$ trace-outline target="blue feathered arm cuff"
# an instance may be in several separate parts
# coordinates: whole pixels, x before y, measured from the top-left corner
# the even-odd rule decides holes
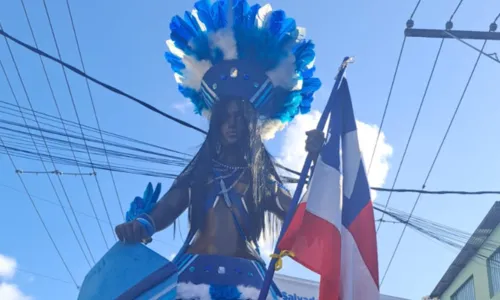
[[[153,209],[155,207],[160,195],[161,191],[161,183],[157,184],[155,189],[153,191],[153,187],[151,183],[148,184],[142,198],[141,197],[137,197],[131,202],[130,207],[126,215],[126,221],[128,222],[132,221],[136,219],[143,214],[149,214]]]

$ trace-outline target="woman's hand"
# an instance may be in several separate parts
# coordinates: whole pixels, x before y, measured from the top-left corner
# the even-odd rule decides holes
[[[130,222],[124,223],[116,226],[115,231],[118,238],[121,242],[130,243],[140,243],[149,238],[146,229],[141,223],[136,220]]]
[[[315,129],[307,132],[305,133],[307,134],[306,147],[305,146],[306,151],[315,156],[313,158],[317,158],[323,146],[325,141],[325,137],[323,132],[319,130]]]

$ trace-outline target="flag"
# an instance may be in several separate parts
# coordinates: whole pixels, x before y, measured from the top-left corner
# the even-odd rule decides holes
[[[366,172],[361,156],[352,104],[347,82],[344,78],[337,91],[330,117],[327,138],[314,169],[308,189],[298,206],[289,226],[278,245],[279,250],[289,250],[294,253],[294,260],[320,275],[320,300],[370,300],[379,299],[377,247],[374,214]]]

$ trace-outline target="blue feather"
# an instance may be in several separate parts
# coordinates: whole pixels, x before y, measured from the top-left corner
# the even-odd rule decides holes
[[[303,81],[302,93],[313,93],[317,91],[321,86],[321,81],[317,78],[308,78]]]
[[[193,52],[194,56],[195,57],[199,60],[212,60],[211,50],[209,40],[207,34],[202,34],[204,35],[200,35],[192,41],[193,49],[195,49],[194,54]]]
[[[166,59],[171,65],[172,70],[176,73],[181,73],[182,70],[185,69],[185,65],[183,64],[181,59],[173,54],[169,52],[165,52],[165,57]]]
[[[187,54],[190,50],[189,48],[188,41],[184,40],[177,32],[171,32],[170,37],[170,39],[174,42],[175,46]]]
[[[286,47],[291,44],[295,43],[296,40],[298,36],[298,33],[296,29],[296,23],[294,19],[288,18],[283,21],[281,26],[281,30],[278,36],[278,42],[280,45],[280,47]]]
[[[227,24],[227,14],[226,12],[227,6],[225,2],[221,0],[219,0],[212,5],[211,10],[211,15],[215,31],[219,29],[224,28]]]
[[[154,190],[151,183],[149,183],[146,188],[143,194],[143,197],[135,197],[133,201],[131,202],[130,207],[126,214],[126,221],[130,222],[135,219],[142,214],[146,213],[147,214],[151,212],[155,206],[158,200],[161,190],[161,185],[159,182]]]
[[[299,46],[294,49],[294,54],[296,58],[296,64],[297,70],[301,71],[306,68],[306,66],[314,60],[315,56],[314,48],[314,44],[310,41],[303,41]]]
[[[210,0],[201,0],[196,2],[194,6],[198,13],[198,17],[200,21],[204,23],[207,29],[207,31],[212,31],[214,30],[214,26],[211,15],[211,7]]]
[[[311,109],[311,105],[314,99],[312,96],[308,96],[310,97],[303,97],[300,107],[300,112],[301,114],[305,114],[309,113]]]
[[[303,78],[306,79],[308,79],[312,77],[313,76],[316,69],[316,68],[314,65],[313,67],[309,69],[305,68],[301,73]]]
[[[281,32],[283,23],[286,19],[286,15],[284,11],[282,10],[278,10],[272,12],[268,22],[267,27],[270,33],[274,36],[279,39],[279,36]]]
[[[149,182],[143,194],[143,199],[148,199],[152,196],[153,192],[153,188],[151,182]]]
[[[178,16],[174,16],[170,24],[170,29],[173,34],[174,32],[177,37],[185,43],[188,44],[190,40],[196,36],[197,35],[195,29],[192,27],[185,21],[180,17]]]
[[[251,7],[250,8],[246,16],[245,20],[245,24],[246,28],[254,28],[255,26],[255,20],[258,12],[261,7],[259,4],[256,4]]]
[[[233,8],[233,18],[234,26],[239,26],[245,22],[245,17],[248,13],[250,9],[250,7],[247,1],[245,0],[237,0]]]
[[[202,97],[199,92],[198,92],[193,89],[185,87],[181,85],[178,85],[178,89],[184,97],[189,98],[193,104],[194,106],[194,110],[196,114],[201,114],[201,113],[204,109],[208,109]]]
[[[206,32],[202,31],[197,21],[191,13],[185,12],[184,18],[174,17],[170,25],[172,31],[171,38],[179,49],[199,60],[209,60],[214,65],[223,60],[223,52],[219,49],[212,49],[208,36],[227,25],[228,8],[232,9],[233,19],[233,26],[239,59],[244,59],[255,61],[266,71],[274,68],[292,51],[296,60],[295,66],[299,76],[304,82],[301,90],[289,93],[283,104],[272,117],[280,120],[285,123],[290,121],[298,114],[310,111],[314,93],[320,88],[321,84],[319,78],[313,78],[316,68],[306,68],[315,58],[314,44],[310,41],[296,42],[298,34],[295,19],[286,17],[285,11],[273,11],[268,21],[263,28],[256,28],[256,17],[261,6],[257,4],[250,6],[246,0],[233,0],[233,7],[229,8],[226,0],[218,0],[211,4],[209,0],[198,0],[195,5],[200,21],[204,23],[207,28]],[[197,91],[179,85],[179,89],[184,96],[191,99],[196,113],[200,114],[204,109],[208,109],[201,93]],[[175,72],[182,75],[186,67],[180,58],[168,52],[164,56]]]
[[[199,25],[197,21],[193,15],[189,12],[186,11],[184,15],[184,21],[194,30],[196,35],[202,33],[201,27]]]

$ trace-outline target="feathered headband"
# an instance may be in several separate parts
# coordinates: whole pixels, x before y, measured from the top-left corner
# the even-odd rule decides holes
[[[285,12],[281,10],[273,11],[270,4],[262,6],[257,4],[250,6],[246,0],[237,0],[229,1],[219,0],[211,4],[209,0],[202,0],[195,3],[195,7],[192,12],[185,12],[184,17],[175,16],[170,23],[171,39],[166,42],[169,50],[164,54],[172,68],[181,93],[192,101],[195,107],[195,112],[209,117],[212,105],[221,98],[232,97],[249,101],[258,112],[262,120],[262,138],[267,139],[271,138],[298,114],[309,112],[314,94],[321,86],[320,79],[312,77],[315,70],[314,63],[315,55],[313,42],[304,39],[305,29],[297,27],[294,19],[286,17]]]

